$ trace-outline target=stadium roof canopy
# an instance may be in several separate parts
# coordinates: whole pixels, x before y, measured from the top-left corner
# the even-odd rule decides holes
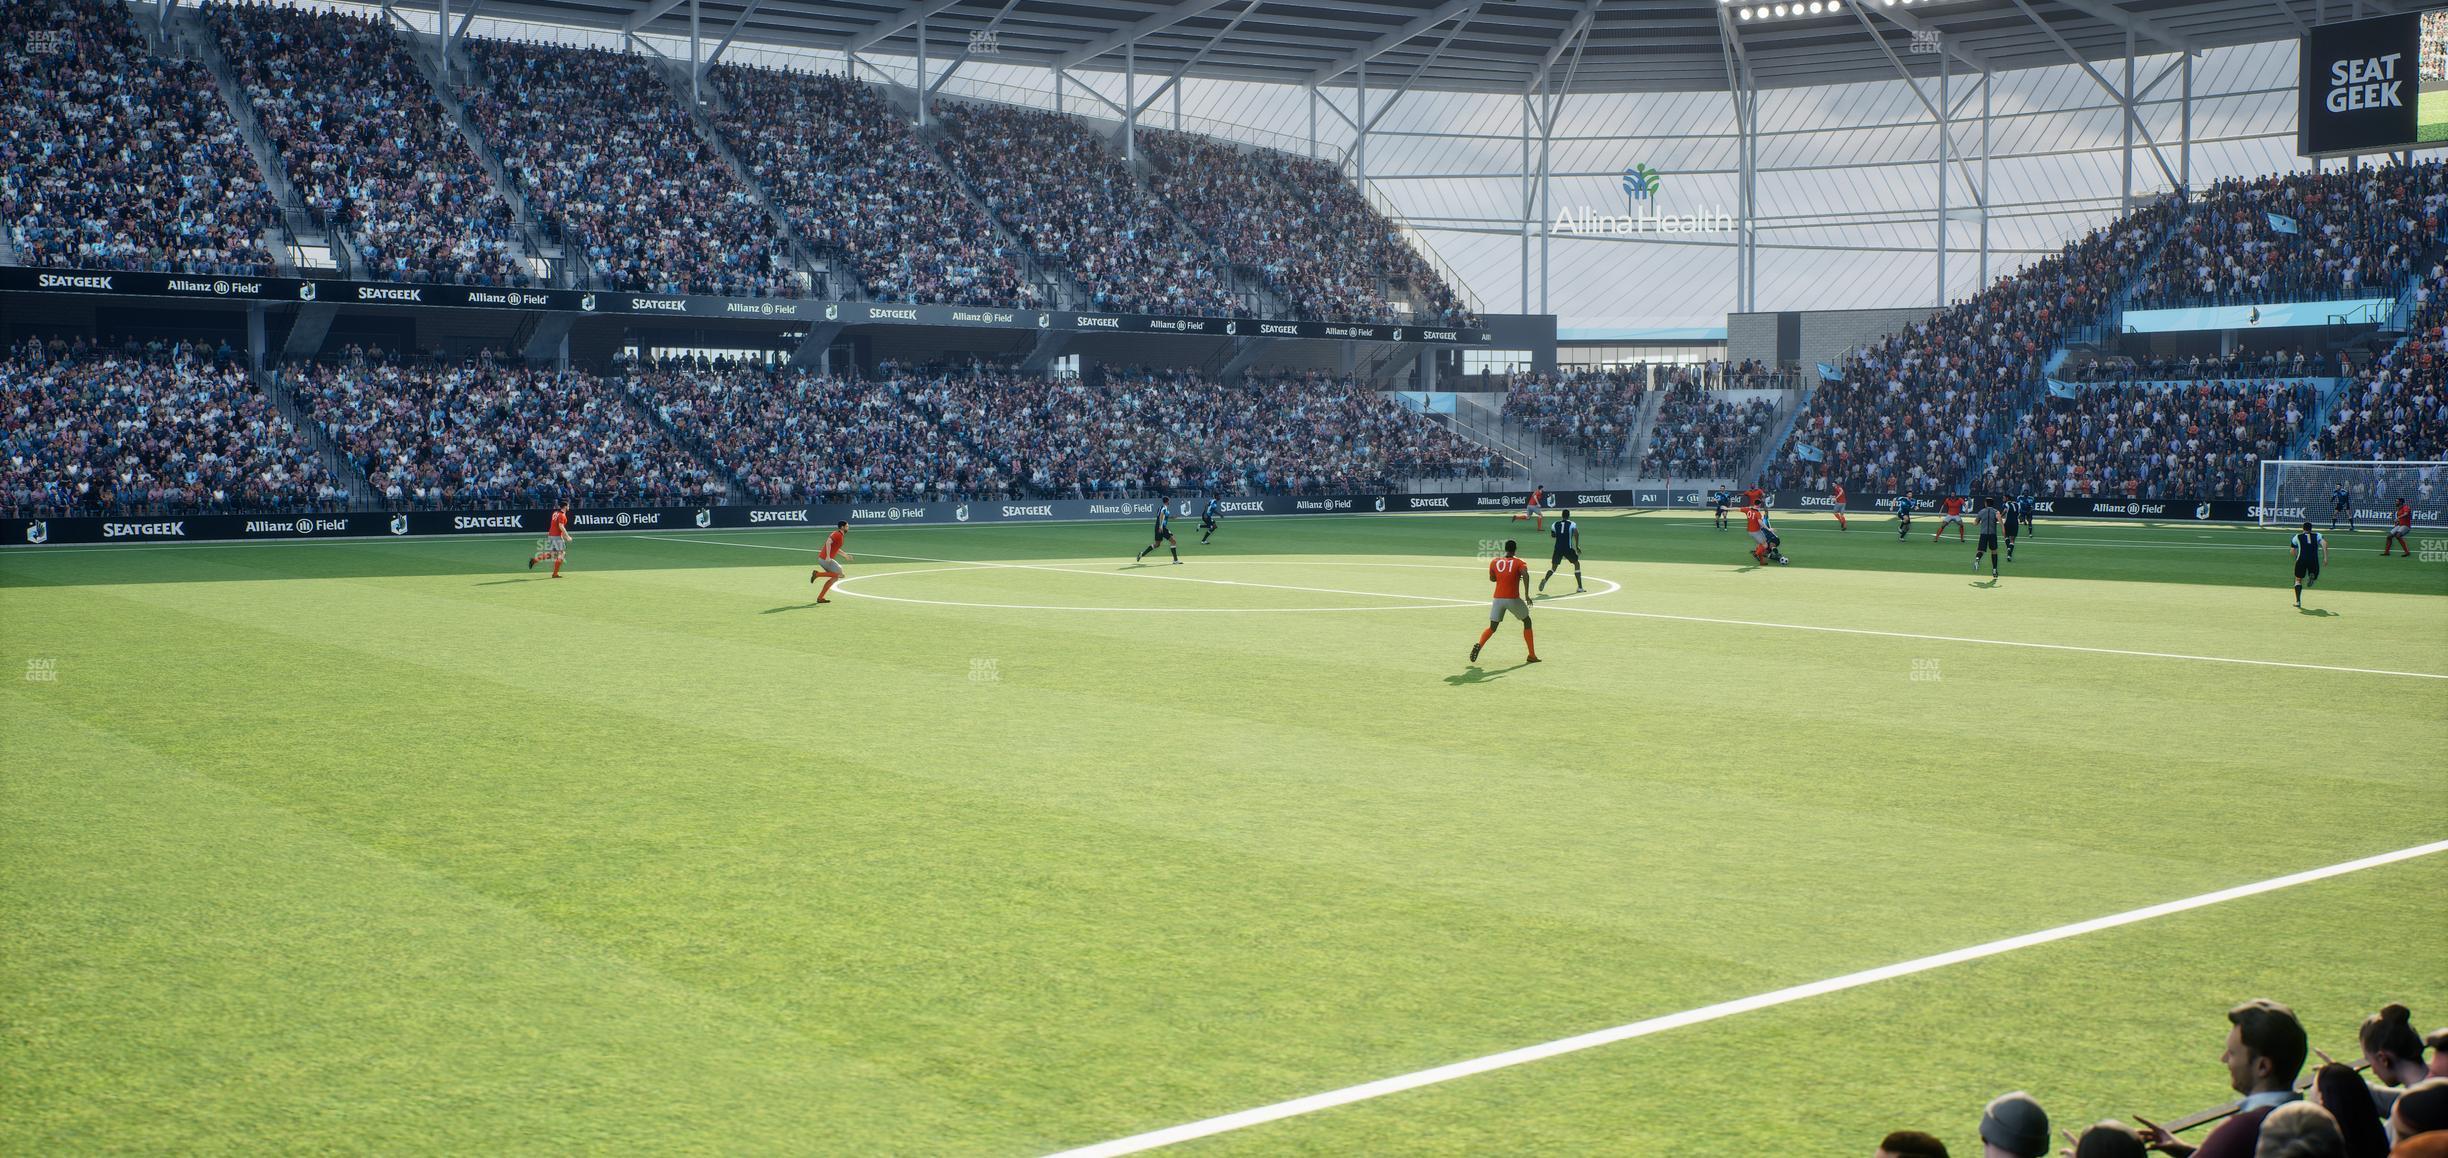
[[[1083,71],[1207,78],[1348,88],[1364,78],[1369,88],[1522,94],[1546,84],[1553,93],[1724,91],[1734,68],[1747,65],[1751,88],[1777,88],[1892,79],[1899,68],[1918,76],[1936,72],[1940,59],[1926,33],[1936,33],[1949,67],[1959,72],[2002,71],[2124,57],[2128,51],[2149,55],[2291,39],[2319,20],[2413,10],[2422,0],[1838,0],[1830,11],[1810,14],[1808,0],[1263,0],[480,0],[482,15],[686,38],[694,15],[704,45],[761,43],[904,58],[918,55],[921,22],[929,60],[948,64],[969,52],[973,33],[992,31],[996,62]],[[399,7],[429,8],[440,0],[394,0]]]

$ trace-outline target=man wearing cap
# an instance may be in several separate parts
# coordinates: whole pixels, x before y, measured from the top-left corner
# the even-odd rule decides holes
[[[2234,1111],[2198,1147],[2175,1138],[2168,1130],[2137,1116],[2145,1140],[2152,1150],[2183,1158],[2254,1158],[2262,1122],[2276,1107],[2300,1100],[2293,1086],[2309,1051],[2307,1034],[2289,1007],[2266,999],[2256,999],[2234,1007],[2227,1015],[2232,1027],[2221,1059],[2230,1071],[2231,1087],[2243,1097]]]
[[[1997,1097],[1985,1107],[1979,1126],[1979,1135],[1984,1145],[1983,1158],[2043,1158],[2051,1149],[2047,1113],[2029,1093],[2018,1091]]]

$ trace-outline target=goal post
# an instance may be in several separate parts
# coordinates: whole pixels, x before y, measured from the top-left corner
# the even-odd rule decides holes
[[[2345,488],[2352,526],[2376,529],[2393,521],[2395,507],[2401,498],[2410,503],[2416,527],[2448,527],[2448,461],[2267,460],[2261,463],[2255,513],[2260,526],[2290,525],[2308,519],[2324,529],[2333,521],[2349,522],[2337,506],[2336,491]]]

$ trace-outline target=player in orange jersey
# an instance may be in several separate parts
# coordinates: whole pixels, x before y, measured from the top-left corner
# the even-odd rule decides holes
[[[1482,649],[1509,613],[1520,618],[1529,663],[1541,662],[1536,654],[1528,603],[1521,597],[1520,586],[1530,566],[1517,556],[1517,541],[1507,539],[1503,556],[1490,562],[1488,574],[1494,585],[1494,595],[1491,607],[1491,622],[1470,652],[1469,658],[1475,664]]]
[[[1837,522],[1841,531],[1848,530],[1845,513],[1846,499],[1846,490],[1841,482],[1832,482],[1831,504]]]
[[[1526,518],[1534,522],[1534,529],[1543,529],[1543,513],[1542,506],[1545,493],[1543,488],[1534,483],[1527,497],[1524,510],[1513,517],[1512,521],[1521,521]]]
[[[1938,542],[1947,526],[1951,525],[1957,530],[1959,543],[1965,540],[1964,514],[1965,500],[1961,495],[1947,495],[1941,504],[1942,518],[1937,530],[1933,535],[1933,542]]]
[[[550,517],[547,537],[541,549],[531,557],[528,566],[530,570],[541,560],[549,558],[552,562],[551,578],[559,578],[566,553],[569,535],[568,526],[568,503],[564,501],[557,505]]]
[[[816,603],[829,603],[827,595],[832,587],[845,576],[840,564],[853,558],[842,549],[848,525],[847,520],[841,520],[820,550],[818,566],[811,571],[810,582],[815,583],[820,575],[825,577]]]
[[[1768,514],[1765,506],[1747,505],[1742,509],[1746,519],[1746,528],[1755,544],[1752,552],[1755,562],[1763,564],[1772,561],[1782,565],[1789,562],[1780,552],[1781,540],[1768,524]]]

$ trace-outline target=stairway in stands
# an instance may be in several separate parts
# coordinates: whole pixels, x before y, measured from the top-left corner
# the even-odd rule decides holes
[[[604,288],[603,282],[580,251],[555,239],[553,230],[534,209],[517,183],[511,179],[501,158],[465,112],[465,92],[483,86],[481,71],[463,46],[455,45],[449,57],[456,84],[443,78],[431,38],[399,29],[406,54],[428,81],[447,121],[461,134],[493,186],[510,208],[525,250],[549,266],[548,284],[564,288]]]
[[[846,261],[828,259],[806,240],[715,120],[715,114],[733,112],[730,101],[710,70],[699,79],[698,92],[703,104],[691,101],[688,66],[680,61],[657,56],[656,71],[671,92],[672,99],[687,111],[699,138],[716,153],[735,181],[753,196],[789,246],[791,260],[808,280],[808,293],[819,298],[869,300],[873,296]]]
[[[306,436],[329,474],[348,488],[350,510],[382,509],[382,499],[360,468],[292,390],[283,370],[263,369],[251,372],[254,382],[279,413]]]
[[[1017,258],[1025,277],[1054,309],[1079,310],[1089,299],[1084,289],[1063,270],[1040,261],[1032,249],[1005,226],[982,194],[950,160],[941,146],[948,132],[938,119],[930,117],[924,128],[915,125],[918,97],[914,89],[895,83],[880,85],[889,105],[910,118],[910,129],[919,143],[926,147],[953,184],[969,199],[993,229],[1006,252]]]
[[[214,81],[215,88],[276,203],[281,217],[280,234],[265,247],[272,253],[278,274],[293,277],[314,269],[300,270],[301,257],[312,265],[312,255],[327,254],[335,272],[344,277],[354,276],[349,245],[337,230],[327,229],[312,218],[286,172],[279,150],[264,131],[251,99],[199,11],[191,7],[176,10],[168,29],[154,28],[152,22],[138,17],[135,22],[151,40],[156,32],[155,51],[201,64]]]

